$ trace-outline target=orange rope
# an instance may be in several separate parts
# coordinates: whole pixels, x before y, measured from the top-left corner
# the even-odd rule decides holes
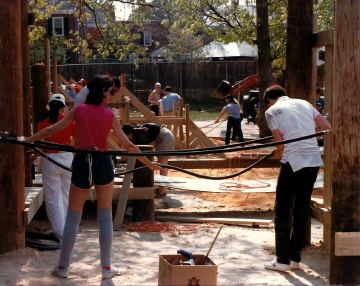
[[[217,224],[210,224],[182,225],[178,225],[174,223],[161,223],[157,221],[145,221],[143,222],[131,224],[126,227],[127,230],[130,230],[136,232],[151,232],[148,234],[168,233],[172,233],[177,232],[185,234],[189,234],[194,232],[200,229],[211,228],[217,228],[220,226]]]
[[[226,119],[222,121],[217,125],[205,133],[204,132],[205,136],[207,134],[216,128],[220,125],[225,121],[226,121]]]

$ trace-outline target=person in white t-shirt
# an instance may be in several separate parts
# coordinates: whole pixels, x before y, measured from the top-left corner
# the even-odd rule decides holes
[[[276,257],[273,261],[264,264],[266,269],[281,271],[287,271],[291,269],[298,269],[301,258],[301,249],[303,245],[305,229],[307,220],[308,209],[314,184],[316,180],[319,168],[323,165],[316,138],[313,138],[284,145],[276,146],[276,155],[281,156],[282,152],[281,167],[277,183],[274,213],[276,252]],[[265,114],[266,120],[276,142],[313,134],[325,130],[331,130],[331,127],[327,120],[307,101],[299,99],[292,99],[288,97],[282,87],[276,85],[268,88],[264,94],[264,100],[267,106],[269,107]],[[293,225],[291,235],[290,232],[289,218],[291,208],[293,211]]]

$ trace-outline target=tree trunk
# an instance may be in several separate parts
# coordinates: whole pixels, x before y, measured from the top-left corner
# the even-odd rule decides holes
[[[267,108],[263,100],[263,95],[266,89],[271,85],[273,80],[271,64],[272,63],[272,59],[270,47],[270,36],[269,31],[268,12],[269,0],[256,0],[257,24],[257,36],[258,58],[259,87],[259,96],[260,116],[259,127],[260,131],[259,136],[262,137],[270,136],[271,132],[268,127],[265,118],[265,112]]]
[[[286,92],[289,97],[303,99],[308,101],[315,106],[315,95],[316,83],[313,78],[313,75],[314,53],[312,46],[313,22],[313,4],[314,0],[289,0],[288,3],[287,39],[286,50],[286,61],[285,84]]]
[[[1,42],[0,57],[1,61],[0,68],[0,88],[1,92],[0,101],[0,109],[2,113],[0,123],[0,130],[18,134],[23,134],[23,114],[22,71],[21,48],[21,14],[20,0],[2,0],[0,7],[0,36]],[[25,247],[25,231],[23,215],[25,207],[24,162],[24,148],[20,146],[9,143],[1,143],[0,156],[0,253],[8,252]]]
[[[330,285],[360,285],[360,256],[351,256],[345,257],[335,256],[334,232],[360,232],[360,182],[359,178],[360,170],[360,140],[359,135],[360,109],[360,99],[359,95],[360,83],[360,2],[356,0],[337,0],[335,14],[336,24],[334,37],[334,80],[333,89],[334,93],[333,108],[333,123],[332,180],[332,199],[331,210],[332,244],[330,260]]]
[[[27,136],[31,136],[31,119],[32,103],[30,89],[29,54],[29,37],[28,14],[28,0],[21,0],[21,34],[22,42],[21,41],[22,48],[22,70],[23,92],[23,123],[24,133],[23,135]],[[27,148],[25,148],[25,186],[30,188],[32,185],[32,164],[30,163],[29,156],[27,156]]]

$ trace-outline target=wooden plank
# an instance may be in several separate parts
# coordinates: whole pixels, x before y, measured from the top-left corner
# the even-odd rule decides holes
[[[183,125],[185,124],[185,120],[184,118],[176,117],[167,117],[161,116],[158,121],[160,125],[171,125],[176,124]],[[145,117],[130,117],[130,120],[129,118],[130,123],[134,123],[141,124],[149,123],[153,122],[149,119]],[[118,117],[119,120],[121,120],[121,117]]]
[[[154,197],[155,187],[130,187],[128,195],[128,200],[149,200],[154,199]],[[118,201],[122,192],[123,187],[120,185],[115,184],[114,186],[113,193],[113,201]],[[97,198],[96,195],[95,188],[92,188],[92,195],[94,200],[98,199]],[[88,201],[92,199],[90,193],[87,199]]]
[[[333,30],[329,30],[318,32],[319,33],[314,33],[312,37],[313,37],[313,47],[316,48],[322,47],[325,46],[329,46],[334,45],[334,30],[332,29]]]
[[[125,175],[122,187],[122,190],[119,197],[117,209],[114,221],[114,227],[113,225],[114,230],[120,230],[122,226],[123,221],[129,194],[130,186],[133,175],[132,173],[130,174]],[[136,159],[135,157],[129,157],[127,164],[126,170],[130,170],[134,169],[135,165]]]
[[[44,39],[44,45],[45,61],[46,71],[48,72],[49,78],[51,73],[50,56],[50,40],[48,39]],[[51,84],[49,83],[47,87],[47,96],[49,102],[51,95]]]
[[[182,160],[174,159],[170,159],[168,163],[170,166],[180,167],[184,169],[207,169],[230,168],[230,157],[225,159],[180,159]],[[253,159],[249,157],[239,157],[231,158],[231,166],[240,166],[240,168],[246,168],[248,167],[263,157],[265,156],[260,154],[257,158]],[[256,168],[280,168],[280,158],[270,158],[265,161],[259,164]]]
[[[311,202],[312,204],[317,206],[321,208],[325,207],[324,206],[324,200],[319,198],[311,198]]]
[[[360,256],[360,232],[336,232],[335,235],[335,256]]]
[[[67,104],[66,103],[67,107],[69,102],[74,102],[74,101],[70,96],[62,87],[63,86],[58,86],[56,89],[56,93],[58,93],[62,94],[65,98],[65,100]]]
[[[311,214],[312,217],[316,220],[324,224],[330,225],[331,223],[331,209],[322,208],[315,205],[310,204]]]
[[[191,142],[189,138],[190,136],[190,109],[189,104],[186,104],[185,107],[185,129],[185,145],[186,149],[189,149],[190,143]]]
[[[114,108],[123,108],[125,107],[125,103],[123,102],[110,102],[107,106],[107,107]]]
[[[25,205],[24,216],[24,220],[25,226],[29,224],[44,201],[43,188],[37,187],[29,187],[25,188]]]
[[[217,223],[233,225],[252,225],[270,227],[271,223],[272,225],[272,220],[252,219],[247,219],[225,218],[214,218],[196,217],[192,217],[172,216],[157,216],[154,218],[158,221],[165,221],[182,222],[186,222],[191,223],[189,222],[198,223]]]
[[[53,93],[56,93],[57,91],[58,84],[57,69],[57,59],[56,57],[52,57],[52,73],[51,77],[53,84]]]
[[[201,143],[201,139],[198,137],[190,144],[189,149],[194,149]]]

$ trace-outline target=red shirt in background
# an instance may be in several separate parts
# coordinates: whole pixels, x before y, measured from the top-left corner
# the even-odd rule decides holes
[[[76,125],[75,120],[72,124],[65,129],[61,131],[46,138],[45,141],[53,143],[67,145],[71,145],[71,141],[70,137],[75,135]],[[54,124],[49,121],[49,117],[46,118],[46,119],[38,123],[38,127],[37,130],[38,132]],[[44,149],[43,152],[46,153],[57,153],[60,151],[54,150]],[[65,116],[63,113],[59,113],[58,120],[58,121],[62,120]]]

